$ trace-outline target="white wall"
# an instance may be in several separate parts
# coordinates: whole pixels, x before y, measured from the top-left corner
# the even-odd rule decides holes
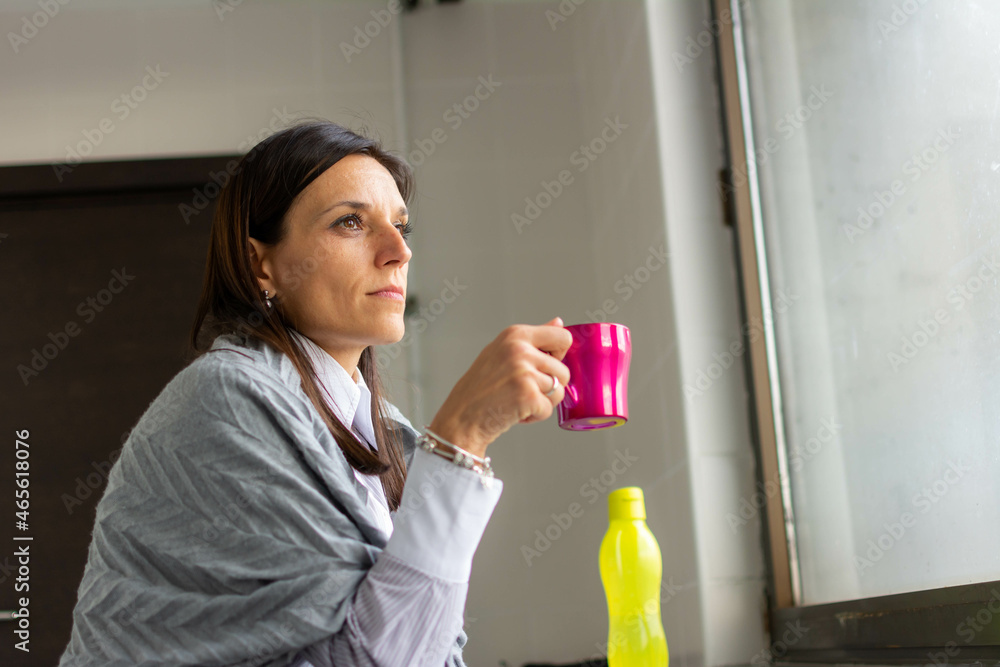
[[[743,500],[751,500],[756,492],[748,416],[750,409],[742,355],[737,355],[726,369],[726,353],[740,337],[734,231],[722,224],[721,204],[716,192],[716,174],[724,164],[719,122],[720,111],[713,50],[694,48],[711,37],[708,9],[705,3],[646,1],[652,56],[667,233],[672,254],[671,275],[685,421],[685,445],[690,459],[697,560],[703,659],[706,665],[734,664],[765,657],[764,606],[764,569],[760,542],[761,520],[759,513],[740,525],[733,521]]]
[[[744,375],[737,361],[699,397],[683,392],[739,334],[732,232],[723,225],[713,182],[723,156],[711,53],[678,72],[671,55],[706,27],[704,3],[585,0],[552,29],[559,2],[430,4],[393,20],[348,64],[338,47],[387,3],[244,2],[220,20],[208,2],[178,3],[167,10],[108,2],[105,11],[67,6],[16,55],[0,55],[0,119],[13,128],[0,152],[0,164],[64,160],[66,146],[108,114],[113,99],[141,81],[144,66],[159,64],[170,76],[94,150],[93,158],[205,154],[238,150],[248,135],[266,128],[276,107],[375,128],[388,144],[416,158],[418,184],[410,291],[428,307],[455,278],[463,288],[455,300],[439,309],[413,347],[420,354],[391,361],[395,400],[417,425],[427,422],[481,349],[511,322],[541,323],[559,314],[568,323],[591,321],[597,308],[611,305],[611,319],[631,327],[630,423],[603,433],[560,431],[555,420],[511,429],[490,448],[505,490],[475,559],[467,608],[469,665],[521,664],[527,661],[571,662],[597,655],[606,639],[607,616],[597,564],[597,549],[607,525],[606,494],[582,488],[602,475],[611,488],[639,484],[646,492],[649,523],[664,553],[663,617],[674,666],[746,664],[765,644],[760,610],[763,582],[758,517],[734,532],[725,518],[754,492]],[[511,219],[565,168],[574,179],[520,234]],[[583,172],[573,154],[617,117],[626,127]],[[529,564],[523,552],[576,501],[585,511]],[[481,77],[500,83],[458,127],[443,113],[475,92]],[[31,4],[0,15],[2,26],[16,26]],[[611,465],[625,451],[638,459],[619,476]],[[646,260],[661,247],[671,255],[665,267]],[[624,275],[634,276],[638,290],[625,289]],[[443,141],[421,159],[435,136]]]

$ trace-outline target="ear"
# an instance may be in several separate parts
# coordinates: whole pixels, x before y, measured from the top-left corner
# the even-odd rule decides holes
[[[248,238],[250,246],[249,251],[251,266],[255,276],[259,279],[261,290],[268,289],[273,295],[276,291],[275,286],[272,279],[270,258],[267,246],[258,240],[253,238]]]

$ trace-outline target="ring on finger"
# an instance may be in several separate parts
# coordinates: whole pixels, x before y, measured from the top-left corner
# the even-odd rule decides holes
[[[560,385],[558,380],[555,375],[551,375],[553,382],[552,388],[544,395],[551,397],[558,389]]]

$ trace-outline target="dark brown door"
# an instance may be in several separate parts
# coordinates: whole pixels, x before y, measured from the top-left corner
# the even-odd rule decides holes
[[[27,598],[27,653],[18,649],[17,626],[26,619],[0,620],[0,665],[56,665],[69,640],[74,607],[87,556],[97,503],[104,491],[107,474],[132,426],[171,378],[185,366],[187,339],[202,281],[212,209],[204,195],[218,193],[208,176],[220,177],[230,157],[80,165],[59,182],[50,166],[0,169],[0,268],[2,335],[0,385],[4,442],[0,465],[0,610],[18,610]]]

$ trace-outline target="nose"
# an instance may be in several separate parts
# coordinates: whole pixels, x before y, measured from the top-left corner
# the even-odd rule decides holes
[[[377,260],[379,265],[384,265],[395,261],[402,265],[407,263],[412,256],[412,251],[395,223],[386,222],[383,231],[379,236]]]

